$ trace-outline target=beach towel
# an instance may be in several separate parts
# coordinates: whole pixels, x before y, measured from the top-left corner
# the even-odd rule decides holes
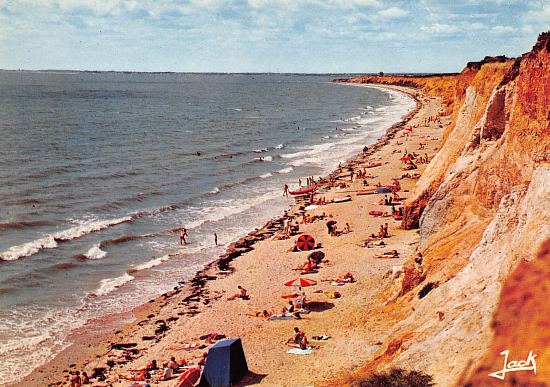
[[[292,348],[288,350],[287,351],[288,354],[301,355],[307,355],[311,354],[312,350],[312,347],[308,346],[306,349],[294,348]]]

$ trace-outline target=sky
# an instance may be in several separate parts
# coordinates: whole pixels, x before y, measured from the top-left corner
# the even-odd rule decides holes
[[[319,73],[424,72],[459,72],[469,60],[479,60],[488,55],[517,56],[531,49],[539,33],[550,29],[550,0],[390,0],[73,0],[0,0],[0,69],[29,69],[208,72],[294,72]]]

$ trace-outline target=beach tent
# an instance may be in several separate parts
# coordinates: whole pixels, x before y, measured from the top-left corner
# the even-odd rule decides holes
[[[209,351],[206,360],[200,385],[215,387],[228,387],[237,382],[248,372],[248,369],[241,341],[239,338],[233,339],[222,340],[215,344]]]

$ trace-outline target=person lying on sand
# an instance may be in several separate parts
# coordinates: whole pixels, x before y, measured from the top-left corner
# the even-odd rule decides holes
[[[345,274],[337,277],[336,278],[332,278],[322,279],[321,281],[327,282],[344,283],[351,283],[356,282],[352,274],[348,272],[348,273]]]
[[[289,233],[285,232],[281,233],[276,233],[272,240],[285,240],[290,238],[290,237]]]
[[[252,317],[256,317],[264,319],[266,319],[274,315],[274,311],[269,312],[266,310],[262,310],[264,311],[259,311],[250,313],[246,313],[246,315]]]
[[[118,378],[121,379],[133,381],[145,381],[151,378],[151,376],[148,371],[145,370],[143,371],[134,372],[130,371],[131,373],[127,375],[119,374],[118,373]]]
[[[128,371],[133,372],[141,372],[146,371],[150,372],[153,371],[158,370],[157,360],[156,362],[155,358],[148,363],[147,364],[145,367],[137,369],[132,369]]]
[[[387,251],[380,254],[375,255],[375,258],[399,258],[399,254],[397,250],[389,250],[391,251]]]
[[[174,348],[173,349],[177,351],[184,350],[189,351],[206,348],[206,345],[202,343],[184,343],[182,347]]]
[[[310,256],[307,260],[303,265],[300,265],[293,269],[294,270],[302,270],[307,272],[310,271],[318,269],[318,265],[315,259],[315,258]]]

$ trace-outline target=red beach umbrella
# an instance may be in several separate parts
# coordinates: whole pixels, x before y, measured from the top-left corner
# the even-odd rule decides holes
[[[301,277],[284,283],[285,286],[296,286],[305,287],[312,286],[317,284],[317,281],[310,279],[301,278]]]
[[[312,250],[315,246],[315,242],[314,238],[310,235],[305,234],[298,237],[297,242],[296,240],[296,245],[299,250],[304,251]]]

